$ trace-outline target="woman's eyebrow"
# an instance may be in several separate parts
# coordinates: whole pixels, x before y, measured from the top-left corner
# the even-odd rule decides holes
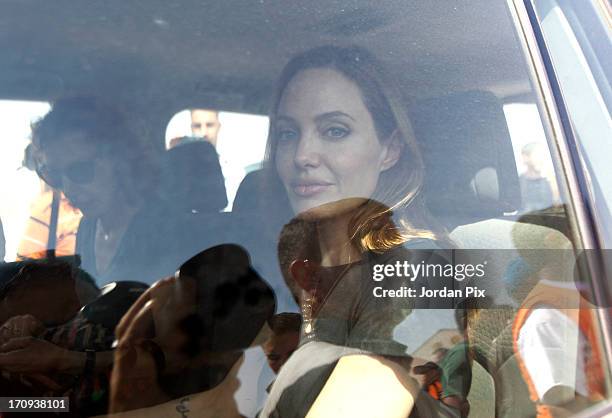
[[[339,111],[333,111],[331,112],[327,112],[316,116],[315,121],[318,122],[330,118],[338,117],[338,116],[342,117],[346,117],[354,121],[356,120],[351,116],[343,112]]]

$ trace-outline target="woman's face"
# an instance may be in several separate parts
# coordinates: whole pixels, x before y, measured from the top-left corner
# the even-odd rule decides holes
[[[97,217],[113,209],[117,193],[117,177],[114,170],[112,161],[100,155],[95,145],[91,143],[91,139],[81,132],[71,132],[63,135],[52,143],[45,146],[39,160],[40,174],[49,184],[63,191],[72,204],[88,216]]]
[[[323,68],[305,70],[297,74],[286,87],[279,104],[277,121],[273,131],[277,145],[275,156],[276,168],[286,190],[294,212],[299,215],[317,218],[334,216],[354,208],[373,195],[381,172],[393,166],[399,157],[399,151],[389,149],[388,141],[381,142],[377,136],[372,117],[362,99],[359,87],[352,81],[336,70]]]

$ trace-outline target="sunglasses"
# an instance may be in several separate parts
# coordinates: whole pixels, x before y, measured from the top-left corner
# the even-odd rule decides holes
[[[69,165],[62,170],[50,168],[49,166],[41,165],[37,167],[36,171],[40,178],[44,180],[48,185],[54,188],[59,189],[63,188],[64,178],[75,184],[84,185],[90,184],[95,179],[95,160],[88,160],[86,161],[78,161]]]

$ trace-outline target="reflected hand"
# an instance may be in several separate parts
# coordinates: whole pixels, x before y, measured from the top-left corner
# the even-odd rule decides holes
[[[58,371],[65,372],[79,368],[80,353],[72,352],[57,346],[47,341],[32,337],[21,337],[14,338],[0,347],[0,369],[6,371],[14,373],[31,374],[54,372]]]
[[[15,316],[7,320],[0,328],[0,345],[3,345],[13,338],[28,337],[34,337],[41,334],[45,328],[42,322],[33,316],[28,314],[24,315]]]
[[[115,350],[113,367],[110,384],[110,393],[109,412],[116,413],[156,405],[171,400],[160,387],[158,381],[158,369],[153,353],[142,343],[123,343]]]
[[[173,277],[161,280],[149,288],[132,306],[124,316],[116,329],[117,340],[119,345],[137,345],[144,340],[153,340],[161,349],[165,358],[165,367],[172,368],[178,366],[186,360],[183,349],[189,337],[183,329],[182,324],[183,320],[195,312],[195,298],[196,286],[195,281],[187,278],[178,279]]]
[[[182,349],[189,337],[181,329],[181,322],[195,311],[195,282],[188,279],[167,278],[156,283],[139,298],[123,317],[116,329],[117,345],[111,382],[110,408],[111,412],[119,412],[158,404],[170,400],[160,387],[158,381],[158,368],[173,369],[188,360]]]
[[[166,339],[171,336],[176,330],[174,326],[177,321],[193,311],[195,304],[195,282],[172,277],[159,280],[143,293],[124,315],[116,329],[116,336],[119,341],[132,341],[150,337],[153,331],[158,338]]]

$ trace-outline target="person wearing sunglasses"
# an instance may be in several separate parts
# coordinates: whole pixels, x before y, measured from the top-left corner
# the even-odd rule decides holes
[[[154,161],[122,115],[114,109],[90,98],[71,98],[56,102],[49,113],[33,126],[31,151],[37,174],[50,186],[63,192],[70,202],[83,213],[77,234],[76,252],[81,256],[80,268],[92,276],[98,288],[115,281],[100,292],[100,299],[105,297],[128,282],[144,282],[149,284],[170,274],[190,256],[180,244],[188,230],[160,198],[155,198],[154,190],[158,185]],[[75,408],[100,413],[105,412],[108,389],[105,379],[112,366],[113,354],[109,344],[83,349],[70,324],[79,322],[69,321],[46,340],[23,327],[0,347],[0,371],[26,375],[43,376],[45,390],[64,390],[49,377],[58,372],[67,375],[76,382],[74,394],[82,405]],[[117,321],[112,319],[119,311],[114,305],[101,303],[90,309],[84,309],[100,316],[94,327],[106,322],[111,333]],[[32,316],[30,329],[39,329],[49,318]],[[125,292],[116,303],[128,303],[134,292]],[[68,335],[68,344],[58,345],[61,335]],[[25,304],[35,303],[34,299],[28,299]],[[20,318],[12,317],[10,325]],[[53,298],[63,297],[62,292]],[[46,280],[56,280],[47,275]]]
[[[32,136],[37,174],[50,186],[63,192],[72,204],[84,213],[77,234],[76,252],[81,256],[83,268],[93,276],[99,286],[118,280],[135,280],[150,283],[171,272],[181,260],[168,259],[173,250],[168,245],[172,230],[159,202],[152,198],[154,189],[158,183],[154,163],[142,141],[131,130],[129,124],[120,112],[93,99],[87,98],[71,98],[57,101],[48,114],[35,124]]]

